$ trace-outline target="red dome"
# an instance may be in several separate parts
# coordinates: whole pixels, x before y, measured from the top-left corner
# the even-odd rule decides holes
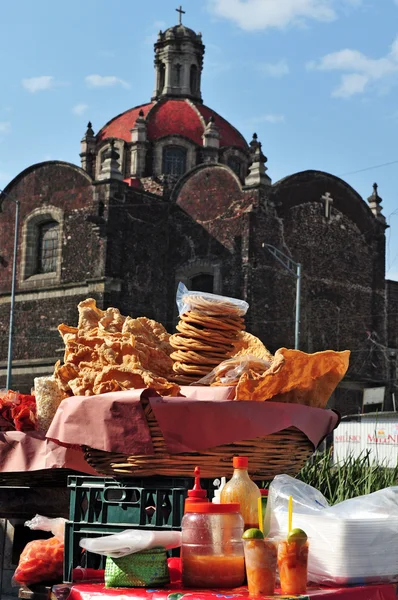
[[[142,105],[129,110],[114,118],[101,129],[97,135],[97,141],[112,137],[122,139],[128,142],[131,141],[131,131],[141,110],[146,118],[148,125],[148,140],[153,141],[171,135],[181,135],[201,146],[203,145],[202,135],[209,118],[213,116],[220,133],[220,147],[233,145],[248,151],[248,146],[242,135],[229,123],[214,111],[204,105],[195,103],[186,99],[168,99],[161,101]]]

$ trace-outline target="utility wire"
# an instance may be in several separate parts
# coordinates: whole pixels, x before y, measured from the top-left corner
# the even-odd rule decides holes
[[[342,173],[337,175],[339,177],[348,176],[346,175],[351,175],[368,171],[375,169],[381,168],[387,166],[393,165],[394,164],[398,164],[398,160],[388,162],[377,165],[371,166],[354,171]]]

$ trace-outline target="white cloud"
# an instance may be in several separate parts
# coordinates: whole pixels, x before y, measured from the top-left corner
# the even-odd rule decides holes
[[[277,78],[289,74],[290,70],[286,60],[281,60],[275,63],[264,63],[257,66],[258,70],[268,76]]]
[[[35,93],[39,91],[49,90],[54,87],[55,82],[53,76],[44,76],[28,78],[22,80],[23,87],[31,93]]]
[[[337,18],[339,8],[360,6],[361,0],[207,0],[209,9],[216,16],[230,20],[244,30],[261,30],[269,28],[285,28],[289,26],[301,26],[309,21],[331,22]]]
[[[0,134],[2,134],[9,133],[11,129],[11,123],[7,121],[3,121],[2,123],[0,120]]]
[[[332,96],[342,98],[348,98],[356,94],[360,94],[364,92],[366,87],[368,83],[368,77],[364,75],[357,73],[352,74],[346,74],[341,77],[341,82],[332,92]]]
[[[88,105],[83,103],[78,103],[80,104],[76,104],[72,109],[73,114],[78,115],[76,116],[81,116],[85,113],[88,108]]]
[[[398,74],[398,35],[391,46],[389,51],[386,56],[377,59],[371,58],[365,55],[358,50],[348,49],[341,50],[324,56],[318,61],[312,61],[306,65],[309,70],[330,71],[338,71],[343,72],[339,85],[331,92],[334,97],[346,98],[365,92],[370,86],[376,82],[382,82],[384,91],[388,86],[391,76]]]
[[[111,87],[116,85],[120,85],[125,88],[129,88],[131,86],[127,82],[115,76],[103,76],[96,74],[91,75],[87,75],[85,79],[86,83],[89,87]]]

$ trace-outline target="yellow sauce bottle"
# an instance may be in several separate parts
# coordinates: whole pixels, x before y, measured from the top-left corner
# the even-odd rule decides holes
[[[240,512],[243,518],[245,530],[252,528],[258,528],[259,524],[258,519],[258,500],[261,496],[260,490],[257,486],[250,478],[248,472],[248,458],[239,456],[233,458],[233,462],[234,472],[232,477],[224,486],[221,493],[221,503],[240,503]]]

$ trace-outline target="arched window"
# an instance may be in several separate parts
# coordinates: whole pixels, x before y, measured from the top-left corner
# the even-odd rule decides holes
[[[159,93],[162,93],[165,83],[165,67],[164,63],[161,63],[159,67]]]
[[[202,273],[191,278],[191,289],[195,291],[199,291],[204,292],[213,293],[214,287],[214,277],[212,274]]]
[[[242,166],[241,160],[237,157],[233,155],[229,157],[228,158],[227,163],[229,167],[233,170],[238,177],[241,177],[241,164]]]
[[[59,224],[55,221],[40,223],[38,230],[37,261],[37,274],[56,272],[57,268],[57,264],[59,244]]]
[[[179,87],[181,83],[181,64],[176,64],[173,67],[172,87]]]
[[[194,95],[197,93],[198,87],[198,69],[196,65],[191,65],[190,72],[190,86],[191,94]]]
[[[163,149],[163,174],[169,175],[180,176],[184,174],[186,170],[186,151],[184,148],[177,146],[170,146]]]

